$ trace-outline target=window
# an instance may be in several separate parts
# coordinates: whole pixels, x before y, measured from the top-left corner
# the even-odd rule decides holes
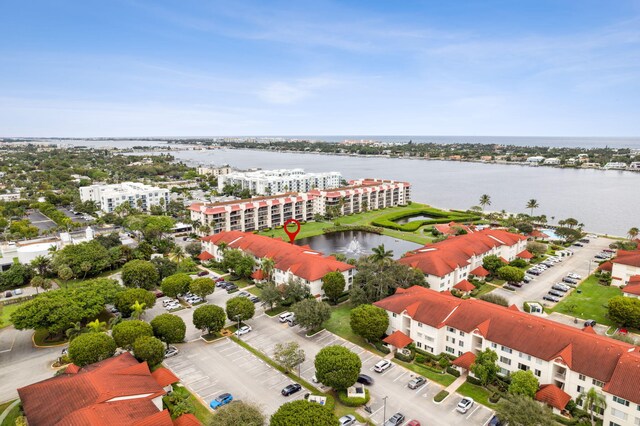
[[[419,348],[422,348],[422,343],[420,342],[416,342],[416,346]]]
[[[531,360],[531,356],[527,354],[525,354],[521,352],[519,352],[519,357],[523,359],[525,359],[529,361]]]
[[[622,426],[612,421],[610,421],[609,426]]]
[[[500,375],[504,376],[508,376],[509,372],[508,370],[501,367],[500,368],[500,372],[499,370]]]
[[[534,372],[535,376],[540,377],[541,377],[541,371],[537,369],[536,368]]]
[[[626,420],[628,416],[627,414],[620,410],[614,409],[616,408],[611,408],[611,415],[614,417],[624,420]]]
[[[577,388],[577,392],[580,393],[584,391],[584,388],[582,386],[578,385]]]
[[[396,318],[398,316],[396,315],[398,314],[394,313],[392,314],[393,318]]]
[[[628,407],[630,404],[630,402],[629,401],[616,396],[613,396],[613,401],[614,401],[618,403]]]
[[[500,358],[500,362],[505,363],[503,364],[511,365],[511,360],[509,358],[502,356]]]
[[[592,384],[599,387],[603,387],[604,386],[604,382],[594,379],[592,379]]]
[[[455,349],[447,346],[446,348],[446,352],[448,352],[452,354],[456,353],[455,352]]]
[[[497,348],[497,344],[495,343],[491,343],[491,347],[494,349]]]
[[[455,329],[452,327],[447,327],[447,331],[454,333],[455,333]]]
[[[464,346],[464,342],[463,340],[459,340],[458,344],[460,345],[458,346]]]
[[[458,356],[464,355],[462,354],[465,352],[461,351],[458,351]]]
[[[519,363],[518,366],[519,369],[524,371],[528,371],[530,368],[529,366],[521,363]]]
[[[512,353],[512,349],[509,348],[505,346],[501,346],[501,350],[504,352],[511,354]]]
[[[465,335],[466,334],[462,331],[460,331],[459,334],[461,337],[464,337]]]
[[[584,381],[585,381],[585,377],[586,379],[585,375],[581,374],[579,374],[579,380]]]
[[[418,323],[418,327],[421,327],[419,328],[423,327],[423,324],[419,322]]]
[[[541,365],[542,365],[542,360],[540,359],[536,359],[536,364]]]

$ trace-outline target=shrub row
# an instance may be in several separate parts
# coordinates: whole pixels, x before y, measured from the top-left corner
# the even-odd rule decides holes
[[[470,375],[469,375],[466,380],[468,383],[479,386],[483,386],[482,385],[481,381],[474,377]]]
[[[358,407],[368,403],[370,399],[370,395],[368,389],[365,388],[365,398],[348,398],[346,390],[341,390],[337,393],[339,401],[344,405],[351,407]]]
[[[448,373],[454,376],[454,377],[458,377],[462,374],[455,368],[450,366],[446,368],[447,373]]]
[[[446,398],[449,394],[446,390],[443,390],[434,396],[434,401],[436,402],[440,402]]]
[[[423,226],[451,222],[449,221],[467,222],[481,220],[480,216],[463,213],[448,211],[432,208],[423,208],[423,209],[393,213],[380,217],[372,222],[372,225],[380,227],[388,228],[406,232],[413,232]],[[423,215],[432,217],[435,219],[430,219],[418,221],[412,221],[405,224],[400,224],[396,223],[397,220],[408,217],[416,216]]]
[[[379,227],[364,225],[336,225],[330,227],[324,228],[323,231],[325,234],[338,232],[351,231],[361,231],[373,233],[378,234],[382,234],[384,230]]]
[[[415,354],[414,352],[411,352],[411,355],[405,355],[397,351],[394,356],[397,359],[401,361],[409,363],[412,362]]]
[[[378,341],[373,343],[376,349],[383,353],[387,354],[391,352],[389,348],[384,345],[381,341]]]

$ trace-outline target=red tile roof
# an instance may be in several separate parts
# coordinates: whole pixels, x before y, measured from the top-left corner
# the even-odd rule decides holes
[[[437,328],[449,326],[468,333],[477,332],[490,341],[547,361],[561,357],[565,363],[570,364],[572,370],[606,383],[611,379],[620,357],[630,350],[634,350],[635,346],[603,336],[583,332],[579,329],[539,317],[475,299],[464,300],[418,286],[413,286],[373,304],[396,314],[411,310],[410,315],[414,320]],[[640,403],[640,387],[638,387],[638,394],[634,402]]]
[[[622,289],[623,293],[631,294],[636,295],[640,295],[640,282],[638,283],[631,283],[627,285]]]
[[[174,426],[201,426],[202,424],[193,414],[187,413],[189,414],[184,414],[174,420],[173,423]]]
[[[640,250],[627,251],[623,250],[618,250],[617,254],[615,258],[611,260],[611,262],[621,264],[627,265],[629,266],[640,267]]]
[[[537,230],[533,230],[529,235],[535,238],[548,239],[549,237],[548,235],[544,233]]]
[[[155,415],[159,412],[151,400],[166,393],[152,375],[146,363],[139,363],[130,353],[126,352],[121,355],[81,368],[73,374],[64,374],[18,389],[28,421],[33,425],[45,424],[86,425],[133,425],[135,421]],[[118,401],[110,401],[115,398],[137,396],[139,397]],[[155,421],[157,425],[171,425],[170,418],[166,416],[170,423]]]
[[[594,330],[592,326],[587,326],[582,329],[583,332],[591,334],[597,334],[595,330]]]
[[[463,229],[468,233],[472,233],[474,232],[473,228],[466,225],[457,223],[453,221],[446,224],[438,224],[434,225],[434,228],[441,233],[447,235],[455,235],[459,229]]]
[[[516,255],[516,257],[523,259],[532,259],[534,256],[528,250],[524,250]]]
[[[475,361],[476,357],[476,355],[471,352],[465,352],[464,354],[455,359],[452,363],[453,365],[469,370],[471,366]]]
[[[634,275],[629,278],[628,283],[630,285],[636,284],[640,284],[640,275]]]
[[[315,281],[320,279],[330,272],[338,271],[343,272],[355,268],[354,266],[337,260],[331,256],[326,257],[320,252],[285,242],[281,239],[268,237],[239,231],[228,231],[205,237],[201,240],[217,245],[224,242],[228,248],[235,248],[259,258],[269,257],[274,260],[276,268],[283,271],[290,271],[295,275],[309,281]]]
[[[460,267],[467,266],[472,256],[481,256],[493,249],[502,246],[512,246],[526,239],[524,235],[515,234],[502,230],[495,230],[488,229],[452,238],[409,252],[397,262],[419,269],[426,274],[442,277]]]
[[[640,353],[636,347],[635,351],[623,354],[618,360],[617,365],[610,380],[602,389],[607,392],[618,396],[636,403],[640,403]]]
[[[469,292],[475,289],[475,286],[467,280],[466,279],[461,281],[452,287],[464,292]]]
[[[179,382],[179,378],[173,374],[170,370],[164,367],[160,367],[152,373],[153,377],[160,386],[163,387]]]
[[[607,271],[611,272],[612,270],[613,265],[611,261],[606,261],[604,262],[598,266],[597,270],[603,271]]]
[[[258,280],[262,280],[265,278],[265,274],[263,270],[262,269],[258,269],[251,274],[251,278]]]
[[[389,335],[382,341],[393,346],[399,349],[403,348],[413,342],[413,339],[412,339],[401,331],[396,331]]]
[[[535,400],[543,402],[559,410],[563,410],[571,399],[571,396],[556,386],[552,384],[546,384],[541,386],[535,396]]]
[[[482,266],[478,266],[478,267],[471,271],[470,274],[473,275],[480,277],[485,277],[489,275],[490,274],[488,270],[487,270]]]
[[[198,259],[202,260],[203,261],[209,260],[214,258],[214,256],[210,253],[208,251],[204,251],[198,255]]]

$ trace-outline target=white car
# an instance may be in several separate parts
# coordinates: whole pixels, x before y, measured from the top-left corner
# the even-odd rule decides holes
[[[165,309],[169,311],[177,309],[181,307],[182,306],[178,303],[173,303],[165,306]]]
[[[388,360],[382,360],[375,364],[374,369],[375,372],[380,373],[384,372],[386,370],[391,367],[391,362]]]
[[[237,330],[235,334],[238,336],[240,336],[248,333],[252,331],[252,330],[251,326],[247,325],[245,325],[241,327]]]
[[[354,416],[350,414],[340,417],[339,421],[339,425],[342,426],[351,426],[355,424],[356,420],[355,416]]]
[[[580,280],[582,278],[579,274],[573,273],[569,273],[567,276],[574,279]]]
[[[290,318],[294,316],[295,315],[291,312],[284,312],[279,315],[279,321],[282,323],[287,322],[289,319]]]
[[[167,358],[175,356],[179,353],[179,350],[174,346],[170,346],[166,349],[165,350],[165,356],[163,357]]]
[[[458,404],[456,408],[456,410],[460,413],[464,414],[474,405],[474,401],[472,398],[468,397],[464,397]]]
[[[179,301],[175,299],[165,299],[167,300],[163,300],[162,305],[165,307],[171,304],[179,304]]]

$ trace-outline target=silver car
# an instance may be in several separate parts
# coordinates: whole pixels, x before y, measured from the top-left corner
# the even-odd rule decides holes
[[[339,418],[339,425],[342,426],[351,426],[355,424],[356,420],[355,416],[348,414],[350,415],[346,415]]]

